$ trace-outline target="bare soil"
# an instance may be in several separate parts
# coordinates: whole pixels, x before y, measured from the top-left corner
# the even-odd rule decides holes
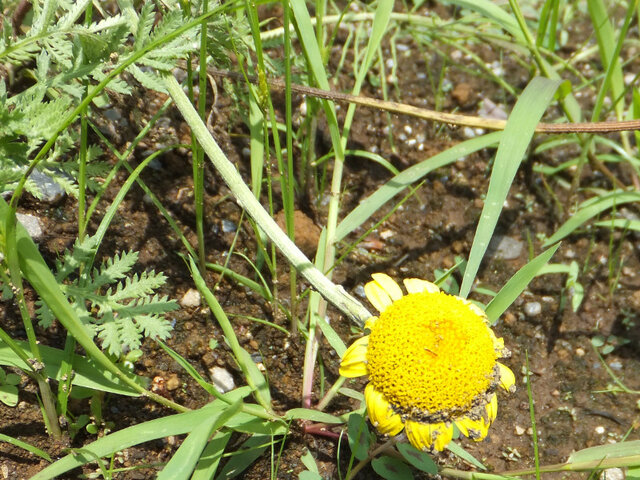
[[[577,313],[564,304],[564,276],[551,274],[535,280],[494,327],[514,354],[505,363],[517,374],[517,393],[499,396],[499,414],[485,442],[462,441],[466,449],[496,472],[533,466],[533,445],[527,391],[523,371],[528,354],[542,465],[563,462],[572,451],[605,443],[640,438],[637,396],[606,391],[614,383],[590,345],[594,335],[616,335],[631,341],[606,356],[605,361],[629,388],[640,389],[639,321],[640,259],[635,234],[612,237],[616,250],[610,248],[610,235],[591,231],[564,241],[552,262],[567,264],[574,260],[584,269],[580,277],[586,296]],[[333,279],[354,294],[373,272],[383,271],[398,279],[409,276],[433,279],[434,269],[446,270],[468,255],[487,187],[493,152],[487,149],[430,174],[409,198],[336,268]],[[254,295],[224,279],[215,294],[233,320],[240,342],[251,353],[260,355],[270,382],[276,411],[300,406],[304,340],[245,318],[258,317],[288,328],[287,320]],[[532,169],[534,162],[556,164],[560,160],[548,155],[532,156],[524,164],[510,193],[496,234],[525,242],[521,254],[511,261],[488,257],[479,273],[479,285],[497,291],[528,259],[528,249],[541,253],[540,235],[550,236],[564,220],[544,186],[544,179]],[[176,254],[184,250],[159,212],[145,200],[141,188],[133,187],[100,249],[104,256],[127,250],[140,251],[139,268],[165,272],[169,280],[164,292],[178,300],[193,284],[184,263]],[[463,130],[360,108],[352,130],[351,147],[377,152],[402,170],[465,139]],[[252,230],[218,175],[208,163],[205,170],[206,249],[208,262],[223,264],[236,234],[222,227],[225,221],[235,222],[240,230],[235,249],[253,259],[255,247]],[[175,331],[168,343],[206,377],[211,366],[222,366],[234,373],[237,385],[243,380],[224,345],[211,351],[208,340],[222,340],[222,333],[207,307],[175,311]],[[142,178],[170,212],[195,246],[195,233],[190,153],[181,150],[161,156],[155,169],[147,168]],[[20,403],[13,409],[0,404],[0,432],[41,448],[55,458],[63,456],[65,447],[79,447],[97,438],[84,432],[59,444],[52,443],[44,428],[34,385],[25,375],[20,386]],[[278,479],[296,478],[304,468],[299,458],[307,448],[317,460],[324,478],[339,478],[338,467],[344,474],[349,451],[329,438],[306,434],[294,423],[279,464]],[[26,197],[19,210],[38,214],[46,224],[46,237],[40,244],[41,251],[50,262],[73,243],[77,231],[74,199],[67,198],[52,206]],[[148,340],[135,372],[148,377],[179,378],[179,388],[165,392],[174,401],[191,408],[201,407],[212,399],[153,342]],[[421,74],[427,69],[439,71],[441,60],[424,56],[407,40],[411,55],[399,55],[397,80],[391,91],[393,99],[431,108],[436,94]],[[454,68],[449,77],[452,89],[443,96],[442,110],[476,113],[482,98],[513,104],[493,82]],[[235,105],[222,90],[216,98],[213,133],[228,156],[248,178],[248,130],[232,112]],[[117,146],[131,140],[165,97],[140,90],[140,96],[112,101],[122,117],[119,121],[103,120],[103,129]],[[343,202],[345,214],[390,177],[381,166],[354,157],[347,159]],[[106,395],[104,403],[105,420],[113,431],[173,413],[145,400]],[[116,467],[144,466],[169,460],[183,438],[169,438],[131,448],[117,456]],[[7,443],[0,443],[0,478],[25,479],[44,468],[47,463]],[[135,153],[134,164],[162,144],[177,140],[190,144],[188,128],[172,109]],[[297,208],[318,225],[324,224],[326,205],[312,187],[299,195]],[[15,305],[0,304],[0,322],[15,338],[25,338]],[[325,368],[325,389],[337,378],[339,359],[324,340],[319,351]],[[262,479],[270,477],[271,461],[269,450],[245,471],[241,478]],[[347,344],[354,338],[347,320],[330,308],[330,320]],[[289,300],[288,268],[281,262],[275,288],[281,301]],[[43,343],[61,348],[65,343],[61,327],[37,332]],[[529,77],[521,67],[509,64],[505,70],[506,81],[521,88]],[[145,468],[114,474],[116,479],[151,479],[157,469]],[[342,396],[329,406],[328,413],[340,414],[358,406]],[[328,130],[321,126],[317,147],[319,156],[330,149]],[[581,179],[582,185],[605,184],[599,175],[586,168]],[[248,276],[253,276],[246,263],[234,256],[230,261],[231,268]],[[488,64],[499,58],[489,47],[478,47],[477,52]],[[98,471],[95,463],[61,478],[72,479]],[[390,205],[348,240],[353,241],[394,206]],[[469,466],[443,453],[438,461],[464,469]],[[624,262],[619,279],[612,276],[608,268],[621,257]],[[73,414],[90,413],[87,401],[71,404]],[[540,302],[541,313],[527,316],[525,305]],[[106,206],[126,177],[122,174],[105,199]],[[580,198],[563,198],[563,190],[555,190],[565,208]],[[298,241],[315,241],[303,238],[310,230],[298,228]],[[364,470],[358,478],[376,478],[372,469]],[[365,94],[380,97],[380,90],[369,86]],[[351,388],[362,389],[364,380],[350,382]],[[212,272],[207,279],[212,286],[220,277]],[[231,449],[245,439],[239,435],[232,442]],[[339,83],[347,87],[351,79],[344,77]],[[623,179],[626,172],[613,171]],[[475,296],[486,303],[490,297]],[[316,393],[321,390],[316,376]]]

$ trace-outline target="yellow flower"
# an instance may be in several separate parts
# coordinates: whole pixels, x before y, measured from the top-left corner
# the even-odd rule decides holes
[[[365,399],[370,420],[380,433],[395,436],[404,429],[411,444],[420,450],[441,451],[452,440],[454,423],[463,435],[477,441],[484,439],[497,413],[497,401],[496,390],[500,387],[510,392],[515,391],[515,377],[512,371],[496,360],[510,355],[501,338],[497,338],[491,329],[484,311],[465,299],[444,293],[433,283],[416,278],[404,279],[404,286],[409,294],[405,295],[399,285],[385,273],[372,274],[373,280],[365,285],[365,294],[381,315],[368,320],[364,327],[371,333],[355,341],[344,354],[339,373],[346,377],[369,376],[369,382],[365,389]]]

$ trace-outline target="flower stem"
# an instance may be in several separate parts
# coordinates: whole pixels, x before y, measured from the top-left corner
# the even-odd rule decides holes
[[[359,462],[348,475],[345,480],[352,480],[356,476],[358,472],[371,462],[374,458],[388,450],[395,444],[395,438],[390,438],[389,440],[377,448],[372,451],[367,457]]]
[[[346,380],[346,377],[340,376],[321,400],[315,408],[320,411],[324,410],[333,399]]]

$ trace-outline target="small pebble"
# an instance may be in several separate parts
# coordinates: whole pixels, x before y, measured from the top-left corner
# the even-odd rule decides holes
[[[606,430],[605,429],[603,426],[598,426],[595,428],[595,432],[598,434],[604,434]]]
[[[577,357],[583,357],[585,354],[585,350],[583,348],[579,347],[577,349],[576,347],[575,353]]]
[[[515,434],[519,436],[523,435],[525,433],[526,429],[517,425],[515,427]]]
[[[34,241],[40,241],[43,237],[43,228],[41,220],[37,217],[30,214],[26,214],[16,213],[16,217],[17,219],[27,231],[27,232]]]
[[[618,361],[614,361],[609,364],[610,368],[614,370],[621,370],[623,367],[622,363]]]
[[[538,302],[529,302],[524,305],[524,312],[527,316],[531,317],[536,316],[540,314],[542,310],[541,304]]]
[[[235,387],[235,383],[233,377],[225,368],[214,366],[209,369],[209,373],[213,384],[217,390],[221,393],[225,393],[234,389]]]
[[[201,302],[201,297],[199,291],[196,289],[189,289],[183,296],[179,301],[179,304],[184,308],[194,308],[200,306]]]
[[[166,386],[167,390],[171,391],[176,390],[180,387],[180,381],[176,373],[170,375],[168,379],[166,381]]]
[[[262,355],[259,353],[254,353],[250,355],[250,356],[253,362],[257,364],[262,362],[263,360]]]
[[[222,231],[225,233],[232,233],[236,231],[237,229],[237,225],[232,221],[223,218],[222,223]]]
[[[29,179],[34,182],[41,194],[40,199],[45,202],[53,203],[56,202],[66,195],[65,190],[48,175],[37,170],[35,170],[30,174]]]
[[[603,470],[600,475],[600,480],[625,480],[625,473],[621,468],[615,467]]]
[[[489,250],[496,259],[509,260],[517,259],[521,254],[524,246],[523,242],[507,236],[496,236],[490,241]]]

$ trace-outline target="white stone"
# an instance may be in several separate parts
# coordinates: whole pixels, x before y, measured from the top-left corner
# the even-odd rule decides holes
[[[225,393],[234,389],[235,387],[235,383],[232,375],[224,368],[215,366],[209,369],[209,373],[213,384],[217,390],[221,393]]]
[[[41,194],[41,200],[45,202],[56,202],[66,195],[65,190],[48,175],[37,170],[35,170],[30,174],[29,179],[35,183],[37,188]]]
[[[34,241],[38,241],[42,239],[43,235],[43,228],[41,220],[37,217],[33,215],[27,214],[16,213],[16,218],[23,226]]]
[[[614,467],[616,468],[611,468],[603,470],[600,475],[600,480],[625,480],[625,475],[624,471],[620,468]]]
[[[536,316],[540,314],[542,310],[541,305],[539,302],[529,302],[524,305],[524,311],[527,316],[531,317]]]
[[[201,297],[199,291],[195,289],[189,289],[183,296],[179,301],[180,305],[185,308],[194,308],[200,306],[201,302]]]
[[[509,260],[517,259],[521,254],[525,244],[523,242],[507,236],[496,236],[492,238],[489,247],[490,251],[496,259]]]

